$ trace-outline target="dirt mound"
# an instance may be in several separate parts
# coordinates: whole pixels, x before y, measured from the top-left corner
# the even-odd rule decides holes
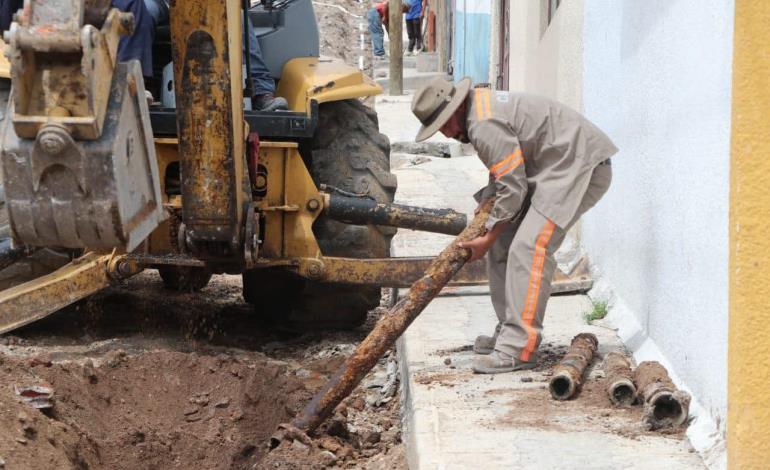
[[[288,455],[267,453],[267,440],[280,423],[288,422],[343,361],[376,320],[377,312],[371,313],[367,325],[354,331],[302,333],[281,332],[265,324],[241,298],[239,278],[217,275],[201,295],[168,293],[155,273],[143,273],[120,287],[115,287],[48,318],[0,338],[0,460],[7,469],[47,468],[66,469],[155,469],[178,468],[234,469],[269,468]],[[295,455],[286,468],[406,468],[401,443],[398,399],[392,395],[383,400],[378,394],[395,375],[394,358],[385,357],[348,400],[337,409],[331,427],[327,424],[308,446],[318,452]],[[53,408],[42,412],[23,402],[14,389],[38,385],[50,387],[54,391]]]
[[[2,435],[0,452],[9,468],[251,468],[264,454],[266,449],[260,446],[279,423],[286,420],[311,395],[301,381],[288,373],[287,367],[264,358],[220,354],[213,356],[160,351],[131,356],[122,351],[113,351],[101,358],[50,364],[46,358],[21,359],[5,358],[0,378],[6,389],[0,392]],[[26,386],[47,383],[55,392],[54,407],[46,414],[18,401],[13,391],[13,385]]]
[[[353,66],[358,66],[359,62],[358,56],[362,54],[361,45],[361,33],[364,37],[365,56],[371,48],[370,41],[366,27],[366,13],[369,6],[368,2],[358,2],[354,0],[331,0],[327,1],[313,2],[320,33],[320,51],[322,56],[327,56],[341,59],[346,63]],[[364,24],[363,29],[359,29],[359,24]]]

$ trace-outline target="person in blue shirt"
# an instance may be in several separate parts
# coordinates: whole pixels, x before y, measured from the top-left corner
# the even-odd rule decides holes
[[[405,16],[407,32],[409,40],[407,54],[418,53],[423,50],[421,23],[424,8],[423,2],[428,0],[409,0],[409,9]]]

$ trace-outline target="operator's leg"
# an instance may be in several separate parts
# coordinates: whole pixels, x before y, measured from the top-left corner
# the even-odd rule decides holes
[[[275,82],[267,66],[262,58],[262,53],[256,32],[249,17],[247,24],[248,31],[244,32],[249,35],[249,55],[251,76],[253,89],[252,106],[255,110],[268,111],[284,110],[288,109],[288,103],[284,98],[275,96]]]
[[[556,266],[554,254],[561,244],[568,229],[588,210],[593,207],[608,189],[611,181],[611,168],[609,164],[603,164],[595,168],[576,215],[566,228],[560,228],[532,207],[528,209],[510,245],[506,268],[505,293],[505,316],[495,346],[495,353],[489,356],[481,356],[474,361],[474,371],[488,373],[503,372],[535,366],[536,352],[542,338],[542,326],[546,305],[550,295],[551,283]]]
[[[148,13],[153,20],[154,24],[154,28],[164,25],[168,25],[169,21],[169,8],[165,1],[166,0],[143,0]]]
[[[133,13],[134,17],[134,33],[130,36],[125,36],[120,39],[118,47],[118,61],[123,62],[136,59],[140,61],[142,70],[142,74],[146,77],[152,77],[153,73],[152,60],[152,45],[154,37],[154,28],[153,21],[146,8],[143,0],[112,0],[110,5],[122,11]]]
[[[10,28],[10,24],[12,23],[14,14],[19,10],[23,8],[23,0],[2,0],[0,3],[0,31],[5,32]]]
[[[380,16],[376,8],[371,8],[367,13],[368,28],[371,38],[373,50],[373,54],[378,57],[385,57],[384,44],[384,34],[381,21]]]

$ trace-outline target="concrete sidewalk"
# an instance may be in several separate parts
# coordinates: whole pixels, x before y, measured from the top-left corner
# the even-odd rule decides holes
[[[470,367],[473,355],[469,348],[477,334],[491,334],[496,320],[486,288],[449,288],[428,307],[399,341],[404,393],[403,401],[404,437],[411,469],[479,469],[659,468],[684,469],[704,467],[681,433],[669,435],[645,432],[641,426],[639,409],[621,410],[611,408],[599,381],[589,380],[579,398],[566,402],[552,401],[547,390],[548,374],[553,364],[564,352],[571,338],[579,332],[592,332],[599,337],[601,354],[621,347],[615,331],[586,324],[582,314],[592,307],[586,296],[553,297],[549,303],[545,322],[544,357],[540,367],[534,371],[489,376],[472,374]],[[470,213],[475,204],[470,195],[488,180],[485,169],[475,156],[448,159],[427,157],[411,158],[401,155],[395,159],[394,171],[400,180],[396,201],[429,207],[449,207]],[[409,111],[409,97],[380,97],[377,104],[381,128],[393,141],[411,140],[420,126]],[[447,245],[452,237],[401,230],[394,241],[394,254],[398,256],[436,254]],[[598,366],[589,375],[595,380],[600,373]]]

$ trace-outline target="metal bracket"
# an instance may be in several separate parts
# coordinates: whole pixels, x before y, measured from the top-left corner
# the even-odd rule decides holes
[[[30,167],[32,174],[33,191],[37,192],[46,170],[54,166],[59,166],[69,169],[73,174],[82,193],[87,194],[86,177],[84,169],[85,163],[85,154],[72,138],[64,125],[52,122],[43,126],[38,134],[31,152]]]
[[[282,267],[310,280],[322,282],[404,288],[409,287],[424,274],[429,265],[434,261],[435,257],[402,257],[371,259],[363,259],[328,257],[319,258],[300,258],[276,260],[260,259],[256,267]],[[555,274],[551,290],[552,294],[572,292],[583,292],[592,288],[592,280],[583,270],[574,270],[568,275],[559,271]],[[448,286],[476,286],[488,284],[486,260],[482,259],[465,265],[448,284]]]
[[[112,256],[89,253],[53,272],[22,284],[0,292],[0,335],[43,318],[72,303],[96,292],[110,285],[111,279],[108,265]],[[117,257],[114,262],[119,264],[121,257]]]

